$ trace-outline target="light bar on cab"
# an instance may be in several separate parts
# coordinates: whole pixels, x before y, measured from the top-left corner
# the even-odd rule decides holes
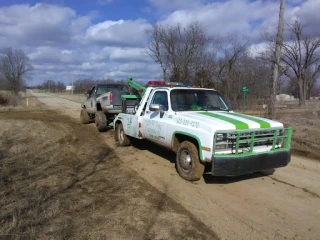
[[[165,85],[165,81],[160,81],[152,80],[148,82],[146,86],[148,87],[152,87],[163,86]]]
[[[148,82],[147,85],[165,85],[165,81],[160,81],[152,80]]]

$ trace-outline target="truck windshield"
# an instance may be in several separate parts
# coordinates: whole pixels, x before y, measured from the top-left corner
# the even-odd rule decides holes
[[[123,93],[128,92],[128,90],[126,86],[124,85],[107,85],[103,86],[98,86],[97,93],[97,95],[99,95],[109,92],[118,92]]]
[[[218,92],[212,90],[196,89],[173,89],[170,94],[171,100],[171,107],[173,111],[181,111],[204,110],[210,111],[214,110],[218,110],[229,111],[228,107],[226,103]]]

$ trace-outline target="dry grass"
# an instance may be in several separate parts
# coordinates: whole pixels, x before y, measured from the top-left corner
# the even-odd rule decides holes
[[[37,99],[28,92],[19,92],[18,95],[17,95],[10,91],[0,91],[0,106],[2,110],[5,109],[12,109],[28,107],[33,107],[37,106],[42,105]],[[27,105],[27,101],[28,99],[28,103]]]
[[[123,167],[120,161],[108,147],[103,144],[103,139],[95,129],[75,123],[69,118],[47,110],[32,111],[0,111],[0,210],[0,238],[11,239],[217,239],[216,235],[197,220],[187,211],[177,203],[152,187],[130,170]]]
[[[298,102],[290,102],[292,103],[285,102],[282,104],[287,104],[287,108],[281,109],[277,109],[275,115],[275,119],[283,123],[286,127],[290,126],[293,127],[293,132],[291,148],[292,152],[299,155],[318,160],[320,160],[320,102],[314,101],[308,101],[306,107],[302,108],[298,108]],[[267,110],[257,108],[257,109],[252,108],[252,109],[246,111],[245,114],[253,115],[263,117],[267,117]],[[242,113],[241,110],[237,112]]]
[[[311,109],[307,109],[304,113],[290,113],[279,115],[277,119],[285,124],[285,126],[293,126],[293,134],[291,148],[293,153],[297,154],[318,160],[320,160],[320,120],[319,122],[320,116],[320,111]]]
[[[16,106],[20,105],[21,99],[21,95],[15,95],[13,92],[9,91],[0,91],[0,106]]]

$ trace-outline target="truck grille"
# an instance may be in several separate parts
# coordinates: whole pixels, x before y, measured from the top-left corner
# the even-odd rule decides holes
[[[278,129],[258,130],[232,131],[220,131],[216,132],[214,139],[214,154],[238,154],[258,152],[266,151],[270,151],[281,148],[290,147],[290,144],[292,132],[292,128],[288,128],[284,129],[279,127]]]

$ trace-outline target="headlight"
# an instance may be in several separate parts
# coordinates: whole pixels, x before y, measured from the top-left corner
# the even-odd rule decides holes
[[[284,134],[284,130],[283,129],[279,129],[281,130],[278,130],[278,134],[276,135],[281,136]]]
[[[216,139],[217,143],[218,141],[222,141],[227,140],[227,134],[224,134],[220,133],[216,135]]]
[[[220,145],[215,145],[215,149],[217,150],[226,149],[227,148],[227,144],[218,144]]]
[[[276,144],[278,147],[283,147],[283,139],[277,139]]]

